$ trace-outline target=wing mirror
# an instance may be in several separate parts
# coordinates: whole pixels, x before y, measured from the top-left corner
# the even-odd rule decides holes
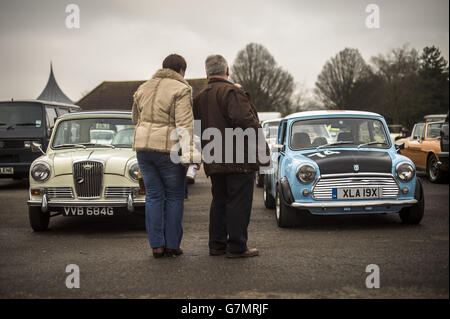
[[[274,144],[273,146],[272,144],[271,151],[273,152],[277,152],[284,151],[285,147],[283,144]]]
[[[32,142],[31,145],[31,151],[36,153],[39,152],[44,155],[45,154],[43,150],[42,151],[42,146],[41,144],[36,142]]]
[[[405,143],[398,143],[400,144],[395,144],[395,147],[398,153],[401,149],[402,151],[405,147]]]

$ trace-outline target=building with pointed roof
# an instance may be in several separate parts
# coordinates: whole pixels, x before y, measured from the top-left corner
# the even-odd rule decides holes
[[[37,99],[40,100],[50,101],[70,104],[74,104],[73,103],[64,93],[58,85],[55,78],[51,62],[50,69],[50,73],[49,78],[47,84],[42,92],[38,97]]]

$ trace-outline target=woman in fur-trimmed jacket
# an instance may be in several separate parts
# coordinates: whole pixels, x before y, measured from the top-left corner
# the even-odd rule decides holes
[[[185,59],[181,55],[171,54],[164,60],[162,69],[158,70],[152,78],[140,86],[135,93],[132,114],[133,121],[136,125],[133,149],[137,151],[137,158],[146,189],[146,227],[150,244],[155,258],[167,255],[178,255],[183,253],[180,247],[183,232],[182,227],[182,221],[184,206],[184,181],[186,174],[186,166],[194,162],[194,157],[199,155],[193,146],[192,132],[193,128],[192,95],[192,89],[184,78],[186,67]],[[181,158],[178,151],[181,147]]]

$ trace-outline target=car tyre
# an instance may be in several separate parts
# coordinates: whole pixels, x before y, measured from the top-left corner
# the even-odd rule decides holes
[[[425,202],[422,184],[418,178],[416,181],[415,197],[418,201],[417,203],[409,207],[404,208],[401,210],[399,215],[402,223],[407,224],[419,224],[422,219],[424,214]]]
[[[276,194],[275,203],[275,212],[277,223],[278,226],[282,228],[289,227],[294,225],[296,221],[296,214],[295,209],[287,205],[282,197],[281,188],[282,187],[278,186]]]
[[[33,230],[36,231],[44,231],[48,229],[50,217],[50,213],[48,212],[42,212],[40,207],[30,206],[29,208],[28,206],[28,211],[30,224]]]
[[[274,209],[276,206],[275,198],[273,197],[268,188],[268,184],[267,179],[264,183],[263,188],[263,196],[265,207],[269,209]]]
[[[257,172],[256,173],[256,186],[259,188],[263,187],[264,183],[264,180],[262,175]]]
[[[438,161],[435,155],[433,154],[428,155],[427,164],[426,174],[429,181],[433,183],[441,183],[444,177],[444,172],[438,167],[436,167]]]

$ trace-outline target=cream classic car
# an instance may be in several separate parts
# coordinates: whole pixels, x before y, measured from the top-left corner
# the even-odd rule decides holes
[[[138,164],[136,158],[136,154],[132,149],[134,130],[130,112],[87,112],[66,114],[57,119],[47,149],[45,153],[37,142],[32,143],[32,150],[43,154],[31,164],[29,175],[30,184],[28,206],[31,227],[36,231],[47,230],[50,218],[57,215],[70,216],[107,216],[144,210],[145,204],[145,189],[140,188],[138,180]],[[108,139],[97,139],[98,132],[108,132]]]

